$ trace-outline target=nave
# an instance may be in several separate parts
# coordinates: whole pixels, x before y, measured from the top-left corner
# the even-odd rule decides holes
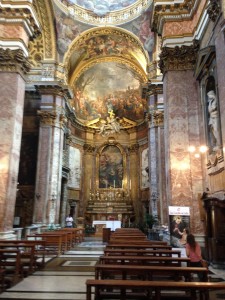
[[[103,243],[101,237],[85,237],[84,241],[62,255],[52,258],[50,257],[46,258],[46,265],[43,270],[37,271],[33,274],[25,278],[19,283],[1,294],[0,295],[0,299],[20,299],[27,300],[31,299],[40,300],[50,300],[54,299],[69,300],[82,300],[86,299],[86,286],[85,284],[87,279],[94,279],[95,274],[94,267],[98,260],[99,256],[103,254],[106,243]],[[209,275],[210,281],[225,281],[225,270],[213,269],[209,266]],[[225,299],[224,291],[216,291],[210,294],[210,300],[214,300]],[[194,275],[194,280],[198,280],[196,275]],[[183,250],[181,256],[185,256]],[[92,295],[92,299],[94,299],[94,295]]]

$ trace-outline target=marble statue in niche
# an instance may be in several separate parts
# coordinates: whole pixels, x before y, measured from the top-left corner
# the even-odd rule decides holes
[[[213,150],[217,150],[220,145],[220,138],[219,119],[218,100],[214,90],[210,90],[207,94],[208,100],[208,125],[209,131],[210,143],[212,147]]]

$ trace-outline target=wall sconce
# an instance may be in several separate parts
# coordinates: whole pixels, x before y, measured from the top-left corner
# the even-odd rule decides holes
[[[192,152],[195,158],[199,158],[201,154],[206,153],[208,149],[208,147],[204,145],[200,146],[196,148],[197,147],[190,145],[192,146],[189,146],[188,150],[191,154]]]

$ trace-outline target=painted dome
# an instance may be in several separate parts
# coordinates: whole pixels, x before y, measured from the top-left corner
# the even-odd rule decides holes
[[[71,17],[74,16],[78,20],[87,24],[92,25],[99,25],[97,26],[106,25],[120,25],[131,21],[141,15],[144,11],[150,7],[152,0],[53,0],[65,13],[67,12]]]

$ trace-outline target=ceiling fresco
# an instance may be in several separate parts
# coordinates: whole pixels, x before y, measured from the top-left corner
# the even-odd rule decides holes
[[[106,119],[108,115],[109,111],[113,111],[118,118],[126,117],[128,119],[138,122],[142,122],[144,118],[145,108],[146,103],[141,97],[141,80],[133,70],[122,64],[115,62],[102,62],[85,71],[73,85],[74,98],[71,101],[71,105],[78,119],[85,124],[88,124],[88,122],[99,118]]]
[[[70,103],[77,120],[84,125],[96,129],[109,118],[109,113],[114,114],[117,121],[119,121],[122,128],[131,128],[140,124],[144,121],[145,107],[146,103],[141,97],[142,86],[147,80],[147,68],[153,52],[154,40],[154,35],[149,28],[151,13],[151,0],[53,0],[54,6],[58,53],[65,69],[65,80],[73,90],[74,96]],[[128,16],[131,15],[125,21],[124,16]],[[102,21],[104,26],[100,26]]]
[[[149,8],[152,3],[152,0],[53,0],[56,5],[63,11],[68,15],[75,19],[87,24],[92,25],[98,26],[117,25],[121,25],[131,21],[139,16]]]

